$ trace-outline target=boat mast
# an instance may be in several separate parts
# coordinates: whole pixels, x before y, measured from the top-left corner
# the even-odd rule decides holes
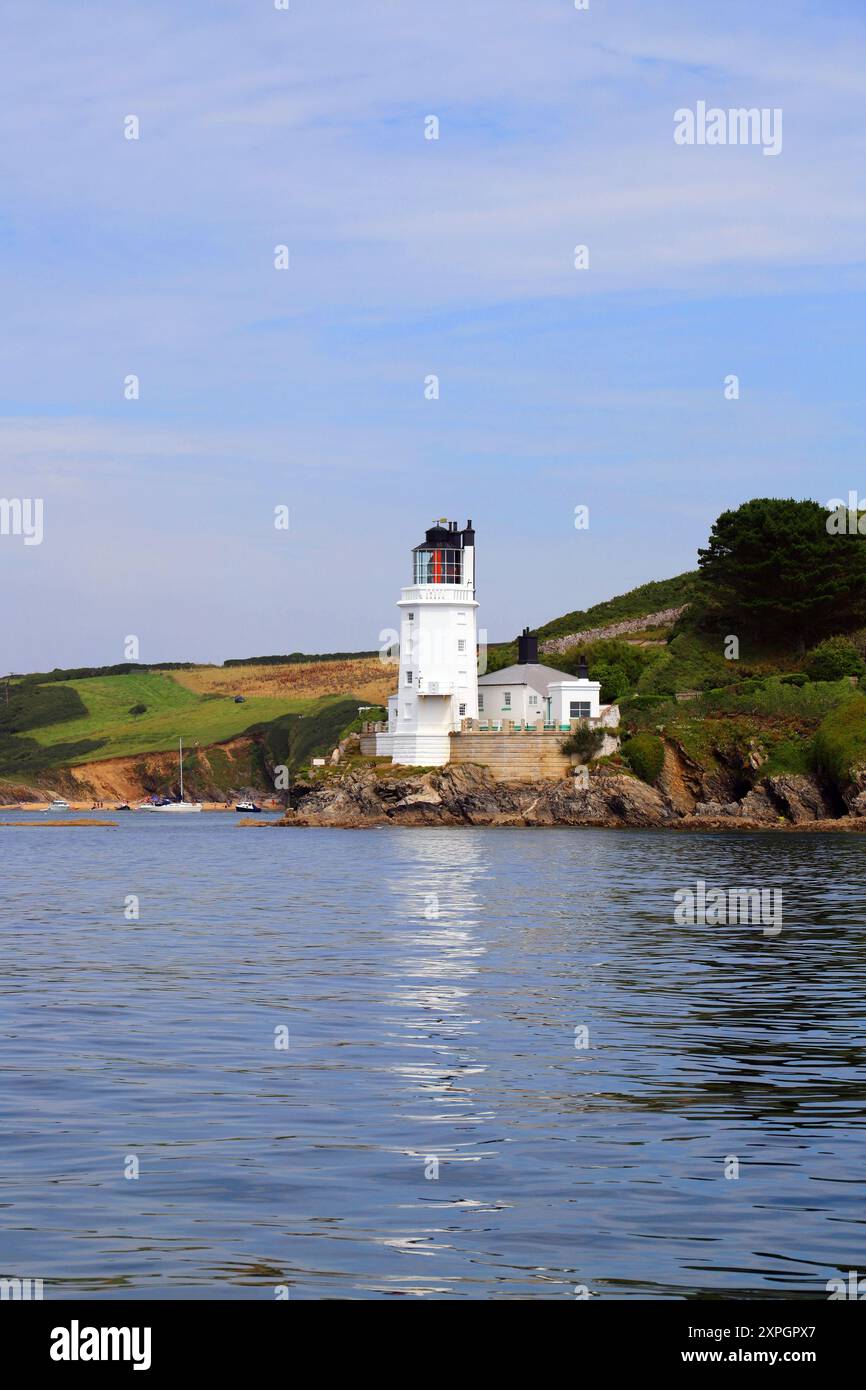
[[[183,802],[184,795],[183,790],[183,780],[182,757],[182,737],[179,740],[179,759],[180,781],[180,801]]]

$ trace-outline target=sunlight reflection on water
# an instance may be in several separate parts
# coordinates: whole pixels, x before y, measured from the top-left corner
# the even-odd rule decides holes
[[[175,827],[155,817],[127,817],[114,832],[8,830],[3,841],[2,1008],[0,1275],[44,1277],[47,1296],[273,1297],[274,1285],[288,1284],[293,1296],[572,1297],[576,1283],[600,1297],[821,1296],[827,1279],[863,1260],[863,1046],[866,850],[855,837],[523,830],[242,831],[226,816],[202,816]],[[777,939],[746,926],[674,926],[673,892],[696,881],[782,888],[785,927]],[[140,895],[140,921],[123,920],[126,894]],[[122,1178],[127,1153],[140,1158],[139,1180]],[[274,1049],[274,1028],[289,1027],[289,1050]],[[737,1155],[741,1177],[725,1180],[723,1161]],[[574,1046],[578,1027],[589,1028],[589,1047]]]

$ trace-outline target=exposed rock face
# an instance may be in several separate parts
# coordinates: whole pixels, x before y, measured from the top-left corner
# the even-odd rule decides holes
[[[663,797],[678,814],[690,814],[694,812],[697,803],[703,800],[704,796],[702,769],[685,752],[680,745],[666,740],[665,747],[663,768],[657,780],[657,785]]]
[[[137,801],[154,792],[178,795],[179,787],[176,748],[157,753],[145,753],[50,769],[26,784],[0,781],[0,803],[49,802],[58,794],[71,800]],[[185,758],[184,785],[188,797],[208,802],[221,802],[241,796],[261,797],[272,793],[272,783],[262,777],[258,756],[259,742],[256,737],[246,735],[217,744],[198,748],[192,764]]]
[[[588,788],[572,777],[559,781],[511,784],[495,781],[486,769],[471,765],[451,765],[418,775],[383,776],[373,769],[364,769],[309,787],[295,789],[294,804],[280,825],[357,827],[390,824],[417,825],[616,825],[659,826],[670,817],[660,793],[632,777],[620,774],[591,776]]]
[[[796,824],[833,818],[833,807],[822,789],[814,779],[805,775],[785,774],[763,779],[769,795],[780,808],[785,817]]]
[[[575,777],[511,783],[496,780],[486,768],[470,764],[453,764],[425,772],[368,766],[293,789],[292,807],[277,825],[359,828],[398,824],[409,826],[533,826],[674,827],[684,829],[781,829],[786,828],[847,829],[859,823],[854,816],[838,820],[819,785],[811,777],[788,775],[764,778],[739,801],[699,800],[690,812],[691,789],[670,770],[668,789],[659,790],[606,765],[593,771],[586,786]],[[866,830],[866,811],[861,826]]]
[[[846,807],[851,815],[859,817],[866,816],[866,768],[860,767],[853,769],[851,782],[841,793]]]
[[[780,817],[780,812],[776,809],[764,789],[753,789],[742,800],[723,803],[713,800],[697,804],[694,813],[696,817],[709,818],[716,820],[725,818],[745,820],[757,824],[769,824],[777,821]]]
[[[759,824],[770,824],[784,819],[794,824],[802,824],[832,819],[833,809],[822,789],[814,779],[805,775],[786,774],[764,778],[740,800],[723,803],[711,800],[695,805],[695,815],[704,818],[735,818]]]

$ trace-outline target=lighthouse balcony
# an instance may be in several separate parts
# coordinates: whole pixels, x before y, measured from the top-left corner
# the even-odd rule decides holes
[[[407,606],[420,603],[440,602],[445,603],[460,603],[477,607],[473,589],[463,584],[440,583],[432,586],[421,585],[409,586],[402,589],[398,607]]]

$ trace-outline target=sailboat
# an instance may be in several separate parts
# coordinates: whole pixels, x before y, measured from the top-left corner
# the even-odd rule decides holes
[[[155,807],[158,812],[185,813],[202,811],[202,806],[199,802],[193,803],[184,801],[183,792],[182,743],[182,737],[179,742],[180,800]]]

